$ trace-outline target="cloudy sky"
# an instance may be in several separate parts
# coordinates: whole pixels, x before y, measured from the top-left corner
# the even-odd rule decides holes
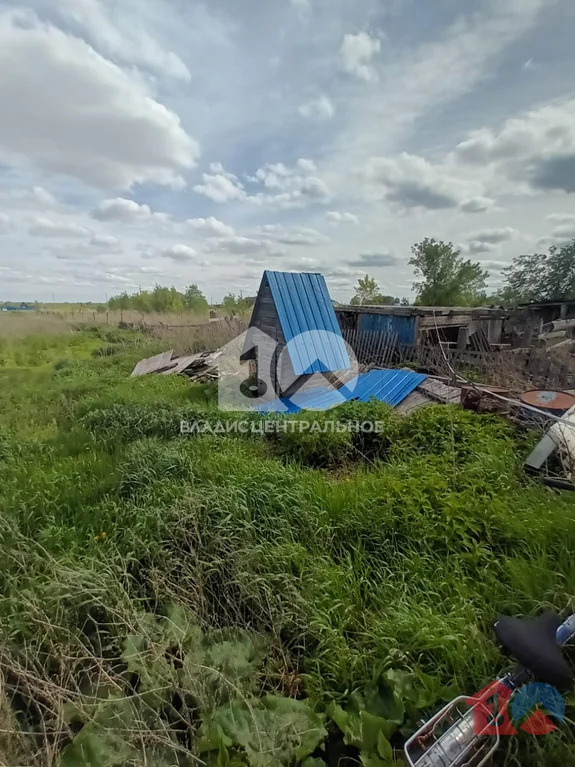
[[[575,236],[575,3],[571,0],[158,0],[0,0],[0,300],[104,300],[106,295],[164,284],[198,284],[212,301],[231,291],[253,296],[264,269],[320,271],[326,275],[332,297],[347,300],[359,275],[376,276],[384,293],[411,296],[410,245],[428,235],[452,241],[491,271],[491,288],[501,283],[501,270],[516,254],[535,251]]]

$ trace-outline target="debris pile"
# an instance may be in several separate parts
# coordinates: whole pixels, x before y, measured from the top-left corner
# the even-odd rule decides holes
[[[548,351],[569,353],[575,351],[575,319],[562,319],[545,324],[542,328],[537,340],[537,345],[546,348]]]
[[[130,377],[137,377],[148,374],[160,374],[164,375],[183,374],[196,382],[206,382],[218,379],[218,372],[216,362],[222,353],[220,350],[204,352],[180,357],[174,357],[174,351],[170,350],[152,357],[141,360],[135,367]]]

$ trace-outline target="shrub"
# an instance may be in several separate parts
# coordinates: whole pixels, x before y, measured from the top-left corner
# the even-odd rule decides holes
[[[168,481],[182,483],[190,479],[192,472],[192,466],[189,455],[185,452],[186,445],[183,440],[179,443],[171,443],[167,445],[162,441],[154,439],[138,440],[127,447],[118,467],[120,480],[118,490],[122,496],[133,496],[145,490],[155,483]]]
[[[279,423],[287,425],[285,430],[271,433],[270,438],[275,447],[277,454],[312,467],[332,467],[341,466],[349,457],[352,451],[352,440],[350,431],[339,431],[330,427],[330,423],[336,420],[333,410],[324,412],[304,411],[286,420],[284,416],[278,419]]]
[[[365,403],[354,401],[347,402],[332,411],[339,421],[360,424],[377,424],[381,431],[371,431],[367,429],[352,432],[352,443],[357,453],[358,458],[364,457],[368,459],[381,458],[386,456],[390,447],[398,436],[400,419],[390,406],[373,398],[369,402]]]
[[[191,422],[202,418],[203,414],[199,411],[190,409],[183,409],[176,404],[168,401],[152,403],[117,403],[105,408],[91,410],[80,418],[80,424],[94,435],[95,439],[111,448],[123,443],[147,437],[155,437],[167,439],[178,437],[180,433],[180,421],[186,420]]]
[[[120,353],[122,349],[117,346],[110,345],[94,348],[91,353],[93,357],[108,357],[113,356]]]

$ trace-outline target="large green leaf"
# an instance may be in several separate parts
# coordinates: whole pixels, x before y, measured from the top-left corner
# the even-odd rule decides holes
[[[268,695],[261,699],[247,698],[235,700],[216,710],[210,721],[203,724],[200,731],[200,747],[202,751],[210,750],[218,743],[229,744],[229,740],[223,741],[224,736],[231,740],[234,746],[242,749],[251,767],[274,767],[278,765],[289,765],[300,762],[313,753],[327,735],[323,722],[323,717],[315,712],[306,702],[273,695]]]
[[[69,744],[63,749],[58,767],[119,767],[135,756],[135,751],[118,732],[104,729],[93,722],[85,725]]]

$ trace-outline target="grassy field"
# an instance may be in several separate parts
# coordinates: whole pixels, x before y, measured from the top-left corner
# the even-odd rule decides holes
[[[384,406],[351,404],[337,410],[338,420],[384,420],[388,426],[382,435],[316,434],[178,436],[180,419],[218,421],[215,390],[174,377],[127,378],[135,361],[166,347],[166,341],[105,327],[73,330],[67,325],[0,333],[0,764],[71,767],[185,767],[198,764],[239,767],[401,764],[401,744],[416,722],[455,694],[477,692],[507,664],[491,637],[490,624],[495,614],[532,614],[544,607],[575,609],[575,498],[537,486],[525,478],[521,463],[532,439],[495,418],[437,406],[402,419]],[[553,735],[510,737],[498,764],[560,766],[575,763],[573,699],[567,699],[567,719]]]

